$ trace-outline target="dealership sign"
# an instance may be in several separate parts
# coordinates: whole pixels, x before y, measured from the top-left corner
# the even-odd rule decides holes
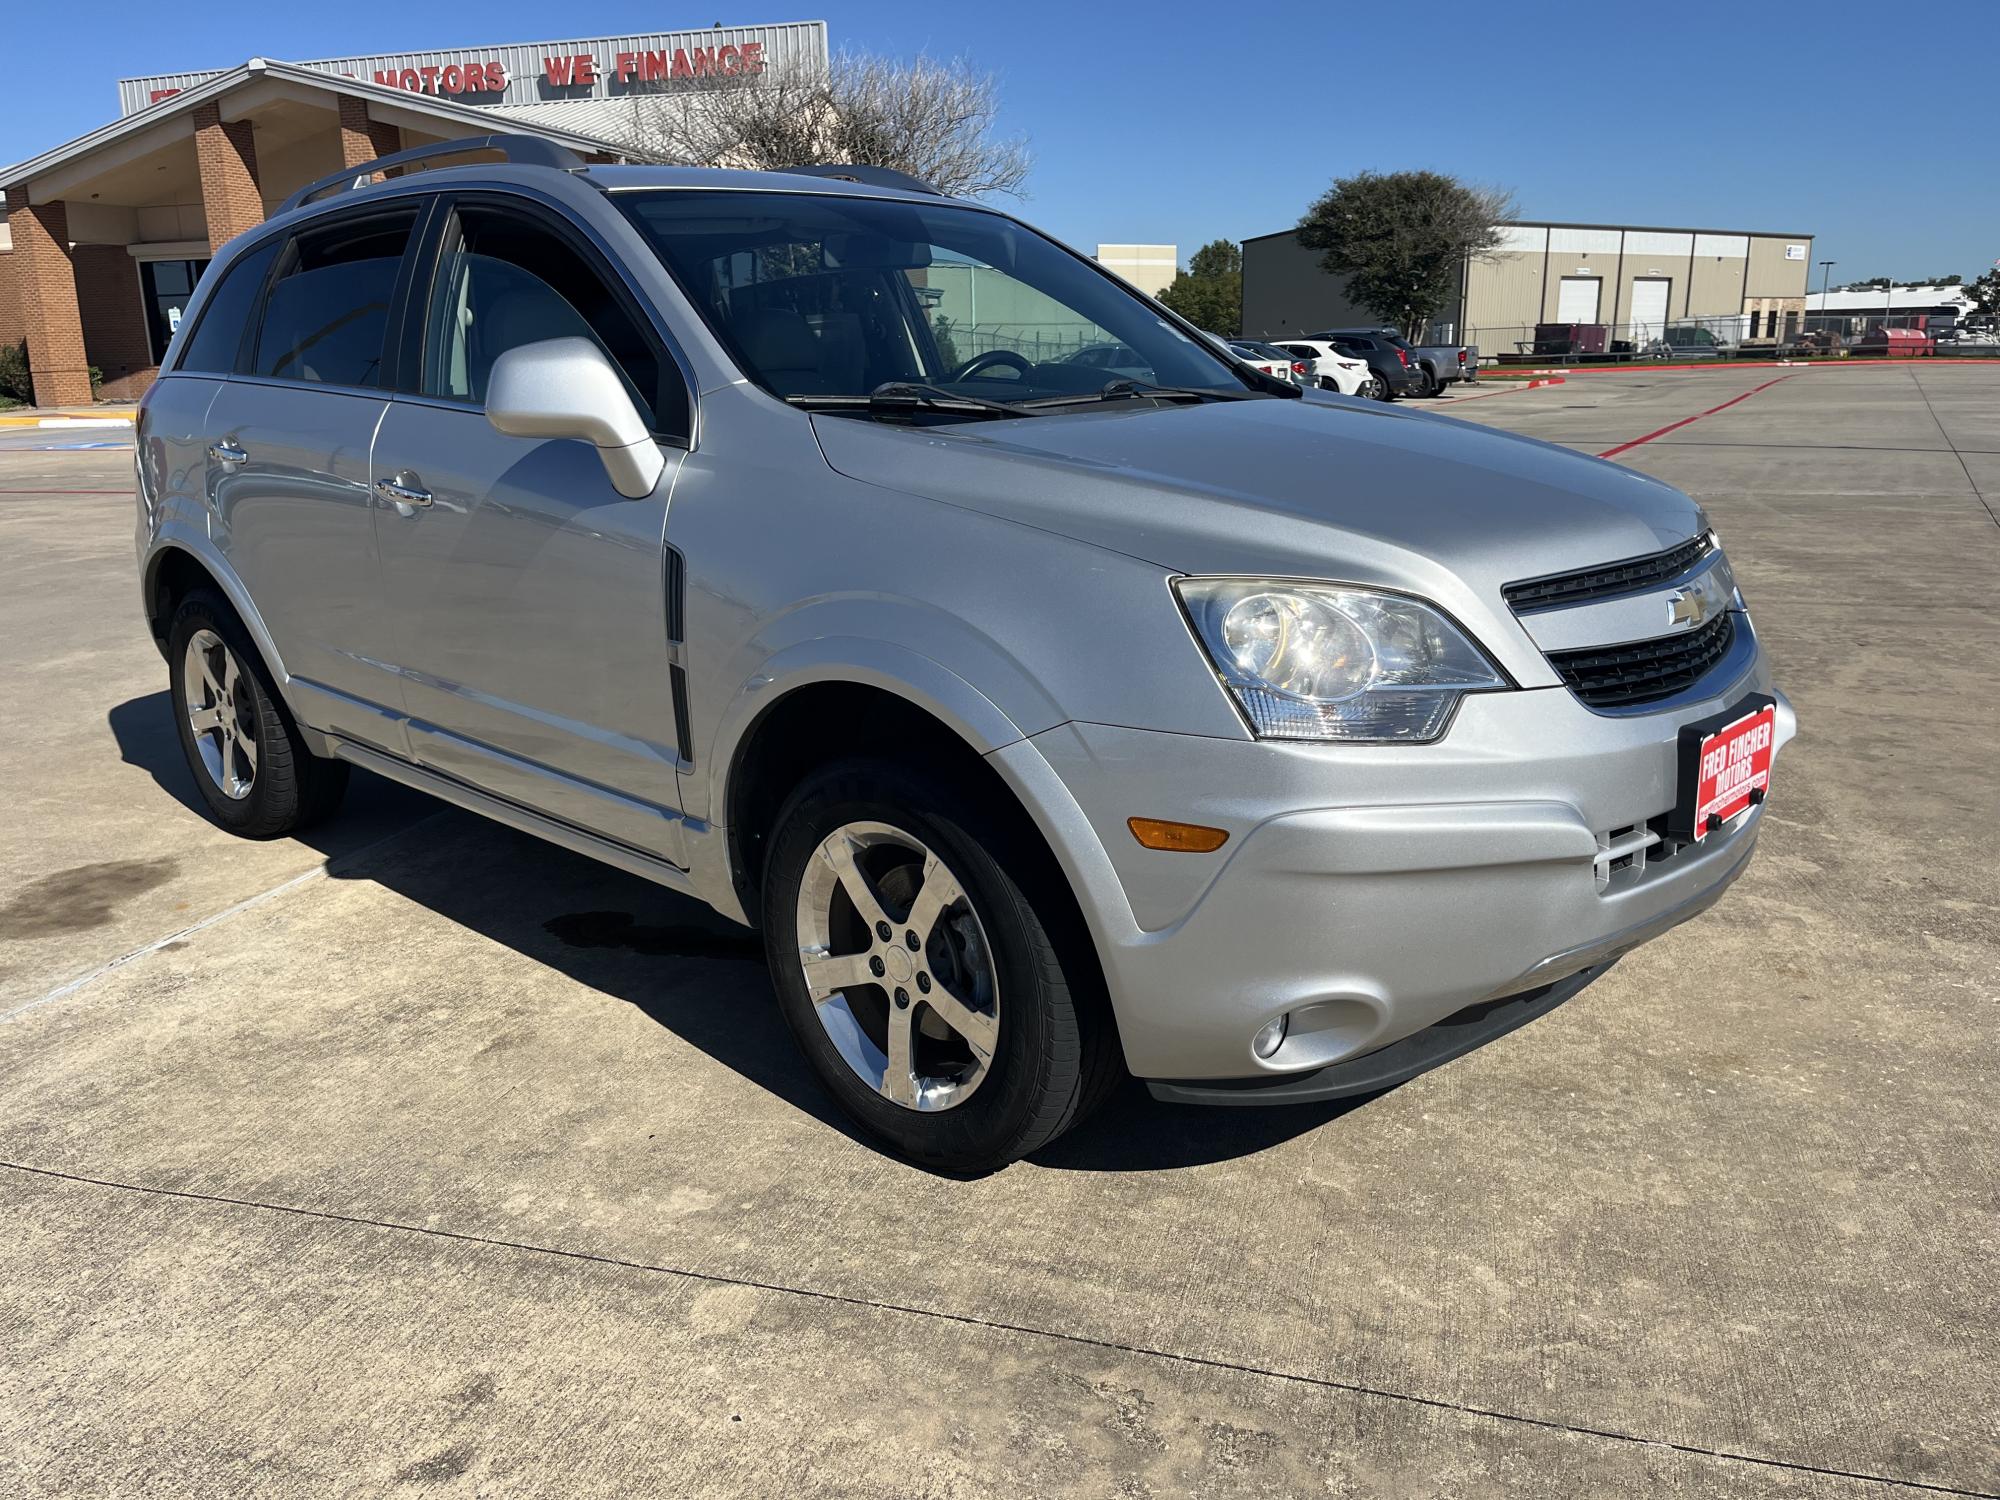
[[[487,47],[312,60],[299,65],[410,92],[475,104],[523,104],[668,91],[707,80],[754,79],[774,71],[803,66],[825,67],[829,50],[823,21]],[[176,94],[224,70],[209,70],[121,80],[121,110],[128,114]]]

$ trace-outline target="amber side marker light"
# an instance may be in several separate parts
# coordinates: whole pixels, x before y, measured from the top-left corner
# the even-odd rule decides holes
[[[1145,848],[1173,852],[1211,852],[1221,847],[1230,836],[1226,830],[1206,826],[1146,818],[1128,817],[1128,826],[1136,840]]]

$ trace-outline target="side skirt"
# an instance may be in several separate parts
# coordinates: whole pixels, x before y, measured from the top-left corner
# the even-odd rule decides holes
[[[328,751],[337,758],[501,823],[710,904],[690,872],[647,853],[567,824],[440,774],[338,736],[326,736]]]

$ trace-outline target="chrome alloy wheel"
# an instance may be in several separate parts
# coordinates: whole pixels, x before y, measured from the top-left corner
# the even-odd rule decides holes
[[[857,1076],[892,1103],[922,1113],[959,1106],[977,1090],[990,1071],[998,1038],[999,998],[993,955],[982,924],[957,877],[918,838],[886,824],[854,821],[831,832],[809,858],[796,902],[800,965],[814,1009],[836,1050]]]
[[[257,773],[258,747],[255,731],[255,697],[247,674],[224,641],[212,630],[200,629],[190,637],[185,652],[182,677],[188,725],[202,765],[213,784],[232,801],[249,797]]]

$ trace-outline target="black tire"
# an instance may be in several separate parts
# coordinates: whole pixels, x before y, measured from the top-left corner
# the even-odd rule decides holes
[[[1386,376],[1377,374],[1373,376],[1375,384],[1375,399],[1388,403],[1398,399]]]
[[[308,750],[247,630],[225,599],[209,589],[196,589],[180,601],[168,629],[167,646],[173,715],[181,747],[197,790],[213,822],[242,837],[261,840],[287,836],[324,818],[338,807],[348,782],[347,763],[317,757]],[[205,762],[190,720],[187,669],[190,642],[203,631],[218,639],[237,664],[237,683],[229,707],[236,734],[250,741],[255,753],[254,771],[242,796],[227,794]]]
[[[1431,367],[1427,365],[1419,367],[1420,387],[1417,393],[1422,398],[1434,398],[1440,394],[1443,388]]]
[[[839,1106],[871,1138],[926,1168],[969,1173],[991,1171],[1044,1147],[1090,1112],[1124,1073],[1096,960],[1077,914],[1055,862],[1018,820],[996,813],[990,796],[920,769],[856,759],[823,768],[799,784],[775,818],[763,877],[763,928],[772,979],[785,1020],[813,1069]],[[827,836],[853,823],[885,824],[933,851],[958,880],[983,932],[997,986],[997,1032],[987,1072],[973,1093],[952,1107],[924,1113],[891,1101],[844,1060],[817,1011],[801,965],[799,898],[808,867]],[[851,986],[887,1015],[888,985]],[[885,891],[881,902],[898,926],[908,908],[895,912]]]

